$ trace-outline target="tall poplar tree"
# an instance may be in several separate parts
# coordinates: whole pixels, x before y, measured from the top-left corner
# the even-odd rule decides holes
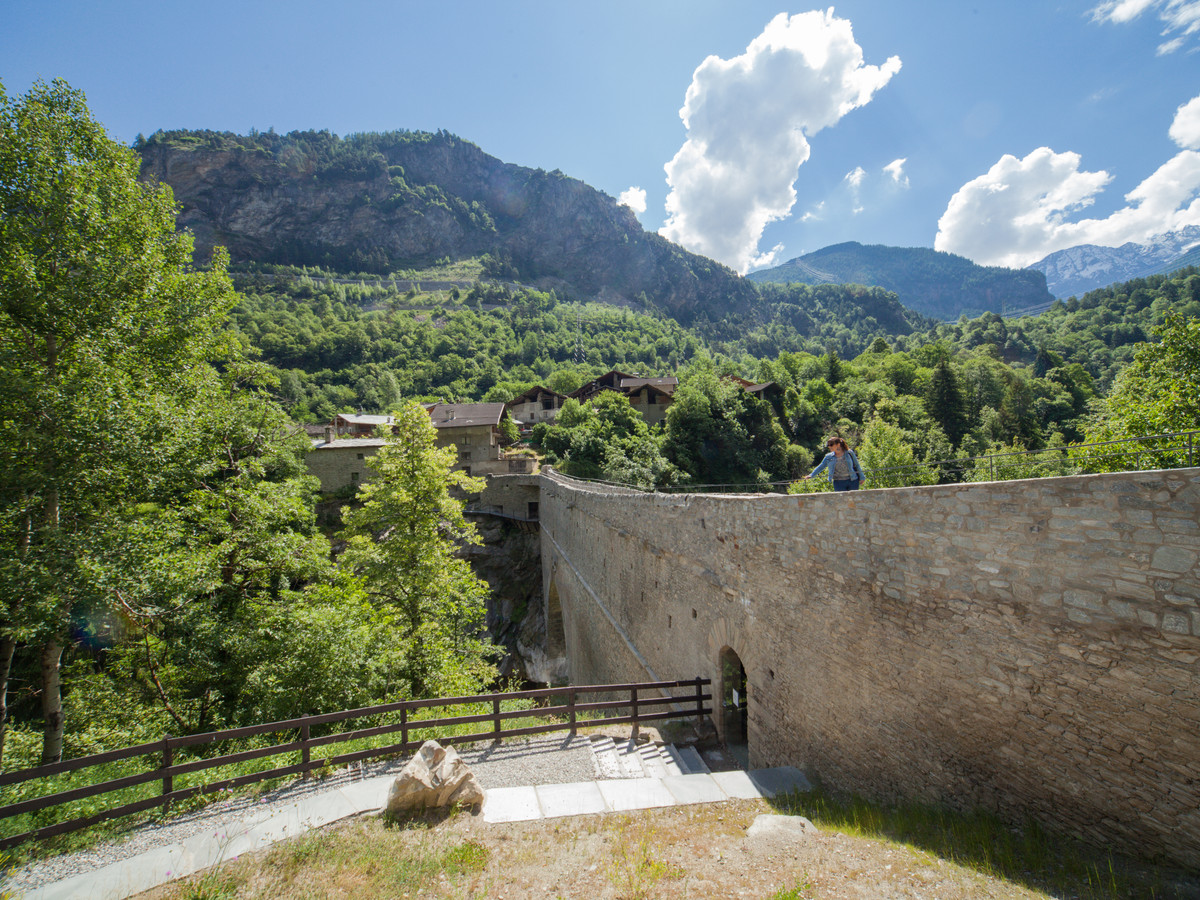
[[[120,550],[111,544],[120,510],[149,492],[160,475],[178,405],[195,394],[188,384],[197,366],[217,354],[223,319],[234,296],[220,256],[207,272],[192,271],[190,236],[175,232],[175,205],[169,188],[140,183],[138,156],[109,138],[89,112],[84,95],[60,80],[34,84],[24,97],[10,98],[0,83],[0,564],[0,720],[5,717],[7,685],[18,644],[39,648],[45,763],[61,758],[64,722],[58,668],[73,629],[73,613],[82,603],[101,604],[111,599],[97,574]]]

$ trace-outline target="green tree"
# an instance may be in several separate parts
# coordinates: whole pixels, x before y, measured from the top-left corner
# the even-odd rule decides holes
[[[219,255],[208,272],[191,271],[191,238],[175,231],[175,209],[170,189],[140,183],[138,156],[110,139],[89,113],[83,94],[59,81],[35,84],[25,96],[11,100],[0,84],[0,490],[3,494],[3,578],[0,635],[0,701],[5,698],[14,652],[20,643],[38,648],[42,676],[43,758],[47,763],[61,758],[64,722],[59,669],[77,605],[112,602],[97,575],[111,556],[120,512],[152,488],[161,476],[162,437],[172,432],[177,398],[187,395],[194,368],[217,352],[219,325],[234,296]]]
[[[1131,364],[1120,373],[1109,396],[1102,402],[1088,432],[1089,441],[1200,429],[1200,318],[1169,314],[1163,325],[1153,329],[1159,341],[1140,345]]]
[[[938,479],[936,471],[926,466],[919,466],[914,447],[903,429],[876,416],[867,426],[857,453],[869,482],[869,486],[874,488],[907,486],[936,483]]]
[[[958,446],[969,428],[965,401],[954,370],[946,359],[940,359],[933,369],[926,398],[929,415],[938,422],[952,445]]]
[[[763,484],[787,476],[789,471],[788,441],[769,404],[746,392],[732,382],[718,377],[711,370],[699,370],[680,386],[667,413],[663,454],[696,482],[704,484]]]
[[[409,402],[396,413],[395,432],[369,463],[377,476],[359,489],[361,506],[345,513],[347,547],[339,563],[359,577],[368,597],[393,613],[400,667],[412,696],[473,691],[482,687],[496,677],[490,660],[495,649],[481,636],[487,585],[475,576],[467,562],[455,554],[459,544],[479,543],[474,526],[463,517],[463,503],[450,494],[455,489],[469,493],[482,490],[483,480],[453,469],[455,454],[452,448],[437,448],[435,429],[421,405]]]

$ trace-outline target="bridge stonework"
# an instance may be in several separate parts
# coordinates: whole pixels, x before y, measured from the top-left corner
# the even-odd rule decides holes
[[[540,494],[543,584],[561,610],[571,680],[581,684],[710,676],[719,691],[721,650],[736,651],[747,673],[749,760],[753,766],[796,765],[831,785],[881,799],[900,797],[988,808],[1017,823],[1028,816],[1064,831],[1197,868],[1200,857],[1200,468],[994,483],[792,496],[644,494],[543,475]]]

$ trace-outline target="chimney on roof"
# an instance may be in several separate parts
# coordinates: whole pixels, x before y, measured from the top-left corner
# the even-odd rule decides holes
[[[325,441],[327,444],[333,442],[335,434],[335,428],[331,425],[326,425],[324,430],[325,432]]]

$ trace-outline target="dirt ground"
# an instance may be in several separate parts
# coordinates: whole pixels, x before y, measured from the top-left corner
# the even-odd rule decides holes
[[[725,803],[498,825],[464,812],[448,818],[388,826],[379,817],[365,817],[340,824],[227,864],[218,873],[140,895],[142,900],[220,900],[224,898],[418,898],[550,898],[634,900],[661,898],[758,898],[765,900],[901,900],[953,900],[963,898],[1200,898],[1200,881],[1177,882],[1157,871],[1146,873],[1144,884],[1115,889],[1101,877],[1046,891],[949,863],[919,849],[832,832],[749,838],[746,831],[759,815],[775,813],[764,801],[732,801]]]

